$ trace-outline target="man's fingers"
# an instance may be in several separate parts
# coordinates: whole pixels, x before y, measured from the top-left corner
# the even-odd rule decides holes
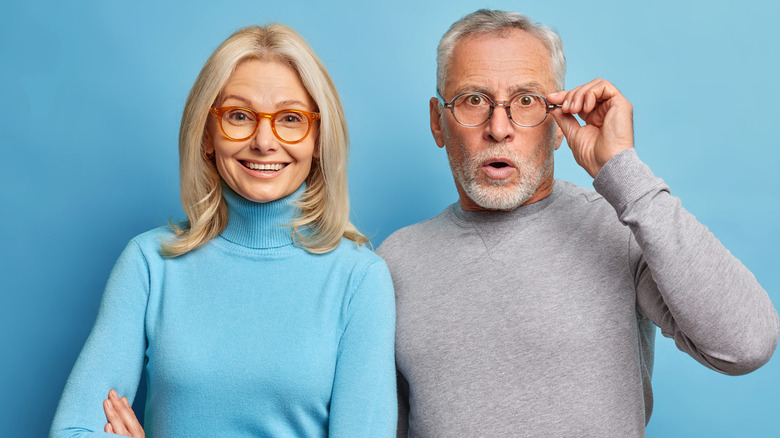
[[[589,113],[595,109],[598,102],[595,90],[591,89],[588,93],[585,94],[582,111],[580,112]]]
[[[577,113],[581,110],[582,96],[587,89],[595,84],[598,79],[596,79],[575,88],[564,93],[563,100],[560,104],[564,112],[571,113]]]
[[[580,87],[574,90],[574,93],[568,107],[568,112],[575,113],[589,112],[593,110],[598,102],[600,97],[602,96],[601,87],[604,86],[600,83],[589,83],[588,85]]]
[[[581,126],[578,120],[571,114],[566,113],[559,109],[555,109],[550,112],[558,124],[567,140],[571,138]]]
[[[548,96],[548,102],[555,104],[559,104],[564,112],[572,114],[579,114],[582,116],[586,116],[598,107],[600,103],[608,100],[620,94],[616,87],[607,81],[602,79],[595,79],[585,84],[577,87],[571,90],[554,93]]]

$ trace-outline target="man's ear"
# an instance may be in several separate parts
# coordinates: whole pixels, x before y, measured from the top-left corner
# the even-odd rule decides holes
[[[437,146],[441,148],[445,145],[442,133],[441,118],[441,106],[438,99],[436,97],[432,97],[429,102],[430,116],[430,123],[431,131]]]
[[[556,123],[555,140],[555,145],[554,149],[557,150],[561,145],[564,138],[564,135],[561,128]]]

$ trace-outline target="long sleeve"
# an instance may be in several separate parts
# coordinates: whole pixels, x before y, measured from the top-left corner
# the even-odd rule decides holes
[[[394,350],[395,328],[395,303],[391,277],[384,262],[377,261],[367,267],[363,278],[358,281],[346,311],[346,327],[340,341],[330,409],[329,436],[334,438],[349,437],[391,437],[395,435],[397,414]]]
[[[621,222],[629,227],[635,239],[637,304],[640,310],[657,325],[665,336],[673,338],[678,348],[709,367],[726,374],[737,375],[753,371],[769,360],[778,342],[778,315],[767,294],[749,270],[725,248],[711,232],[682,207],[679,199],[671,195],[668,186],[660,179],[655,177],[647,166],[640,161],[632,148],[617,155],[604,166],[594,181],[594,187],[615,209]]]
[[[134,399],[144,363],[146,346],[145,330],[144,325],[149,283],[148,269],[140,247],[134,242],[130,242],[121,255],[112,271],[103,296],[95,324],[73,368],[58,406],[50,433],[51,438],[78,437],[117,437],[102,431],[106,421],[102,403],[111,388],[116,389],[119,394],[127,396],[130,401]]]

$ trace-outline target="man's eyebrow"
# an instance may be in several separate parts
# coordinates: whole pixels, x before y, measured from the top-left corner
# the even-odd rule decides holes
[[[544,87],[540,82],[534,81],[524,83],[515,85],[510,88],[508,95],[513,96],[522,93],[534,92],[542,94]],[[494,98],[496,93],[494,89],[488,87],[471,85],[469,84],[464,84],[455,90],[455,95],[459,95],[463,93],[474,92],[479,92],[489,96],[489,97]]]
[[[510,89],[510,95],[513,95],[526,92],[532,92],[541,93],[544,89],[541,83],[535,81],[531,81],[523,84],[519,84],[514,86]]]
[[[454,97],[461,94],[465,93],[478,92],[491,96],[492,94],[492,89],[485,87],[478,86],[469,84],[463,84],[454,91]]]

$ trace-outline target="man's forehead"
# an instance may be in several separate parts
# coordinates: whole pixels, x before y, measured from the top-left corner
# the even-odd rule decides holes
[[[445,86],[448,94],[470,91],[479,91],[489,95],[500,93],[514,94],[525,91],[541,93],[553,91],[554,83],[550,53],[546,47],[536,36],[519,29],[513,29],[502,33],[482,34],[465,37],[456,44],[450,58],[450,69]]]

